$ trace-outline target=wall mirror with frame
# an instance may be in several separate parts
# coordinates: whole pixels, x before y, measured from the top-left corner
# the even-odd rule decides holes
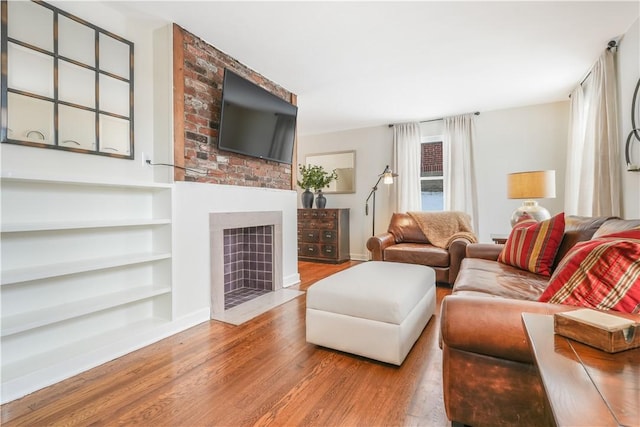
[[[134,157],[133,133],[133,62],[134,56],[133,43],[46,3],[27,1],[1,1],[3,29],[1,50],[3,58],[1,88],[1,116],[0,142],[56,149],[130,159]]]
[[[337,180],[332,181],[328,188],[322,190],[325,193],[355,193],[355,151],[343,151],[339,152],[334,152],[311,154],[306,155],[305,162],[308,165],[316,165],[321,166],[327,171],[335,170],[338,176]]]

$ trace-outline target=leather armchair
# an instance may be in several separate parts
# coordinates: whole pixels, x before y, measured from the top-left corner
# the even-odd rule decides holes
[[[436,275],[436,281],[440,283],[453,284],[458,274],[461,261],[465,256],[466,248],[470,241],[463,237],[453,240],[448,248],[444,249],[432,245],[411,216],[405,213],[394,213],[386,233],[374,236],[368,239],[367,248],[371,253],[371,259],[378,261],[403,262],[407,263],[424,265],[434,268]]]

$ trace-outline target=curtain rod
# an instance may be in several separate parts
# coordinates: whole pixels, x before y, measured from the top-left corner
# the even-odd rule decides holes
[[[618,45],[617,40],[613,39],[613,40],[608,41],[606,50],[612,51],[615,52],[615,49],[619,48],[618,47]],[[592,73],[591,69],[586,75],[580,82],[579,85],[582,86]],[[569,94],[569,98],[571,98],[571,94]]]
[[[444,120],[444,118],[438,118],[434,119],[424,120],[417,122],[420,123],[424,123],[437,121]],[[475,112],[472,114],[476,115],[480,115],[480,112]],[[388,127],[392,127],[395,125],[393,124],[389,124]]]

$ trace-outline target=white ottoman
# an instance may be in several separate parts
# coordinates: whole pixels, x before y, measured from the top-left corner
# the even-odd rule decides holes
[[[317,282],[307,290],[306,319],[306,341],[315,344],[397,365],[401,365],[411,348],[434,313],[436,304],[434,270],[427,266],[392,262],[370,261],[339,272]]]

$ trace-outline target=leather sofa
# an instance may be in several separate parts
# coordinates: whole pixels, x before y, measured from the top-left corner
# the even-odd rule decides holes
[[[454,239],[447,249],[439,248],[431,244],[418,225],[412,217],[406,213],[393,213],[387,233],[370,237],[367,242],[367,247],[371,254],[371,259],[375,261],[382,261],[401,262],[428,266],[434,268],[436,275],[436,283],[453,284],[458,274],[460,263],[465,256],[465,250],[470,241],[463,237]]]
[[[548,284],[549,278],[499,263],[497,258],[504,245],[488,244],[471,244],[466,247],[466,253],[451,294],[443,299],[441,310],[441,328],[440,343],[443,353],[443,393],[447,416],[452,422],[475,426],[532,426],[549,425],[545,413],[544,392],[529,350],[520,316],[524,312],[547,314],[577,309],[576,307],[536,302]],[[567,216],[563,238],[554,262],[554,267],[573,245],[581,241],[640,226],[640,220],[626,220],[600,217],[594,218]]]

